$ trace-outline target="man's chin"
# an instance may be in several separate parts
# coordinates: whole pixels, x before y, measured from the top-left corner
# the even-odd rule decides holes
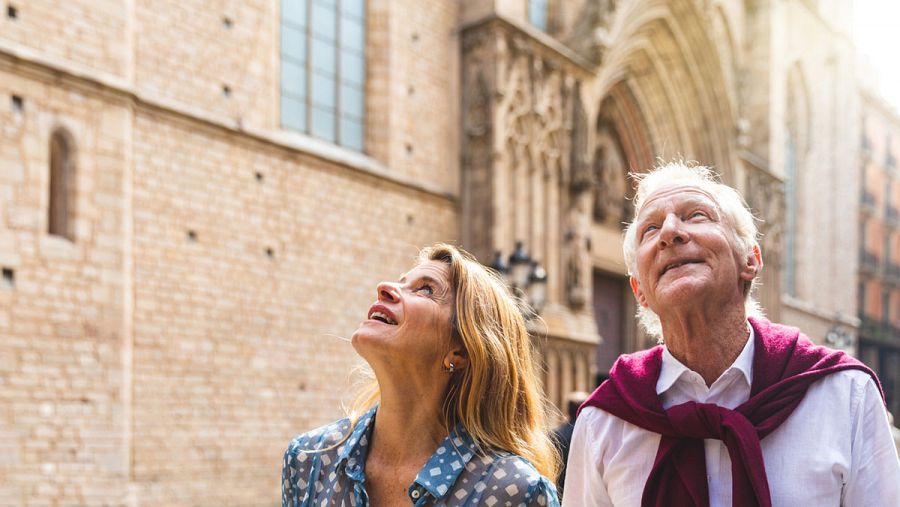
[[[679,278],[675,280],[666,282],[664,286],[657,288],[657,303],[661,309],[689,305],[700,299],[703,299],[703,295],[709,293],[710,289],[707,284],[706,280],[692,278]]]

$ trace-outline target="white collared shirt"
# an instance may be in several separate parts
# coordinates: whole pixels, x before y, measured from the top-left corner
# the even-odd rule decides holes
[[[814,383],[790,417],[761,442],[773,506],[817,506],[822,505],[871,506],[897,506],[900,502],[900,462],[892,439],[886,412],[877,387],[869,375],[859,370],[846,370],[829,375]],[[640,428],[595,407],[588,407],[582,411],[576,423],[569,452],[563,507],[610,506],[623,507],[638,506],[660,442],[660,435]],[[656,389],[665,408],[689,401],[711,403],[734,409],[749,398],[753,375],[754,335],[751,327],[750,337],[736,361],[708,388],[701,376],[675,359],[667,349],[663,351],[662,366]],[[704,440],[711,507],[731,507],[731,462],[726,446],[719,440]]]

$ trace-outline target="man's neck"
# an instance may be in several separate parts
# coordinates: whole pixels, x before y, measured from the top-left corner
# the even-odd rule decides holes
[[[668,318],[663,321],[663,335],[667,348],[671,354],[683,364],[700,375],[708,387],[717,380],[727,368],[731,366],[740,354],[749,335],[745,313],[741,310],[725,316],[719,315],[712,319],[697,318],[695,314],[687,318]]]

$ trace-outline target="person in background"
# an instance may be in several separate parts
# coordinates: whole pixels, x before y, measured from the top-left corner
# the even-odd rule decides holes
[[[560,454],[562,465],[556,481],[557,491],[561,497],[563,494],[564,482],[570,442],[579,407],[589,397],[588,393],[581,391],[573,391],[566,396],[567,419],[564,423],[554,429],[553,434],[554,443]]]
[[[585,402],[577,419],[570,448],[563,503],[567,506],[815,506],[895,506],[900,498],[900,468],[878,379],[869,368],[844,353],[815,345],[797,329],[763,319],[751,291],[763,265],[754,218],[737,191],[719,182],[710,169],[673,162],[639,177],[633,222],[627,227],[623,248],[642,325],[662,343],[651,349],[619,357],[609,377]]]
[[[416,265],[397,282],[382,282],[375,288],[376,299],[351,339],[354,348],[372,369],[374,380],[348,417],[293,438],[284,456],[282,478],[282,503],[285,507],[315,506],[474,505],[559,506],[555,485],[547,477],[556,477],[559,459],[550,439],[545,399],[539,385],[531,344],[520,307],[496,273],[491,272],[464,251],[449,245],[439,244],[422,250]]]

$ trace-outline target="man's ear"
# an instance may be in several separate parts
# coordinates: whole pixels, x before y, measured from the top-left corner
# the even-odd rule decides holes
[[[643,307],[648,307],[643,291],[641,290],[639,281],[632,275],[629,280],[632,291],[639,305]]]
[[[754,245],[751,254],[747,256],[746,261],[741,270],[740,277],[746,282],[750,282],[759,275],[759,273],[763,266],[763,263],[760,250],[759,245]]]

